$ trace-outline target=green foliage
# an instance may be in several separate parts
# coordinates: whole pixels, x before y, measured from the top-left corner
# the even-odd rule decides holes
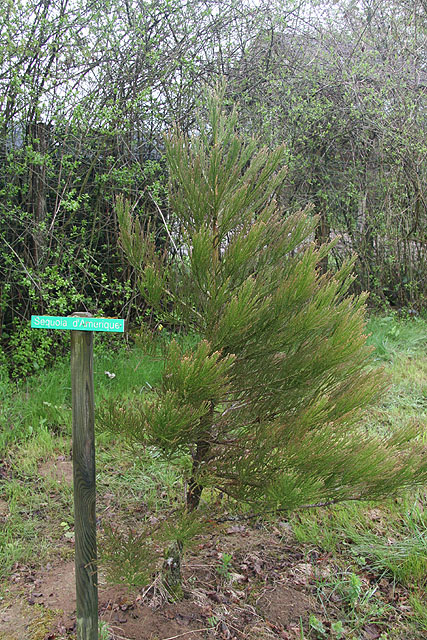
[[[292,526],[298,541],[311,545],[315,545],[337,556],[345,552],[359,569],[367,569],[378,576],[389,576],[395,583],[410,587],[425,588],[427,564],[427,543],[425,533],[426,518],[423,511],[425,499],[421,491],[414,501],[408,497],[399,503],[390,501],[384,505],[381,512],[372,506],[366,504],[337,507],[328,512],[306,514],[297,516]],[[360,579],[352,572],[345,572],[340,580],[336,574],[330,578],[330,585],[341,598],[354,608],[361,593]]]
[[[222,553],[221,556],[221,562],[217,569],[218,574],[226,580],[228,580],[230,576],[230,571],[232,560],[232,555],[227,553]]]
[[[61,360],[59,358],[54,368],[49,368],[21,383],[12,382],[6,378],[6,371],[0,381],[0,452],[12,443],[35,437],[42,431],[48,429],[53,433],[71,434],[71,388],[69,354]],[[94,375],[97,403],[109,403],[108,399],[129,394],[134,397],[138,397],[159,381],[164,365],[160,358],[149,358],[138,348],[131,349],[122,343],[119,348],[110,341],[104,341],[99,334],[95,340]],[[32,336],[46,333],[33,331]],[[115,377],[110,377],[107,372]]]
[[[318,619],[314,614],[310,614],[309,619],[309,623],[310,629],[314,630],[316,633],[318,638],[319,637],[326,637],[327,633],[326,629],[321,620]]]
[[[190,464],[181,468],[188,483],[187,504],[190,510],[197,506],[204,487],[214,487],[243,503],[249,503],[260,509],[293,509],[304,504],[368,497],[381,498],[404,486],[423,483],[427,477],[427,467],[416,425],[410,424],[378,434],[367,432],[361,421],[364,410],[386,388],[383,373],[369,366],[371,349],[366,343],[364,315],[365,296],[353,297],[348,293],[353,281],[351,260],[334,273],[321,274],[320,265],[332,247],[315,247],[312,236],[317,222],[301,211],[287,216],[274,200],[284,178],[284,149],[262,150],[254,139],[246,142],[237,134],[237,111],[227,116],[222,112],[223,92],[207,98],[208,122],[198,122],[198,133],[190,139],[178,130],[165,142],[170,178],[169,202],[177,224],[173,240],[178,250],[173,257],[157,254],[152,234],[138,223],[129,205],[119,204],[122,243],[142,277],[141,291],[148,291],[147,278],[158,287],[155,296],[146,296],[159,316],[198,334],[203,342],[184,355],[172,343],[160,387],[139,400],[112,406],[100,419],[111,429],[122,430],[136,440],[156,447],[171,460],[185,458]]]
[[[98,632],[99,640],[109,640],[114,637],[114,633],[111,630],[110,625],[104,621],[99,621],[98,626]]]
[[[39,369],[43,369],[50,360],[52,350],[54,343],[58,351],[58,343],[61,342],[61,337],[59,338],[52,336],[52,332],[40,332],[32,330],[29,326],[23,326],[17,331],[13,333],[9,341],[8,349],[13,353],[13,360],[12,377],[18,375],[25,377]]]
[[[171,544],[178,544],[181,552],[188,547],[194,537],[206,526],[206,522],[199,514],[190,514],[183,512],[176,512],[163,519],[155,526],[149,521],[138,524],[138,531],[130,529],[126,531],[122,531],[107,524],[103,528],[102,543],[100,554],[100,560],[110,583],[117,584],[124,584],[138,589],[148,584],[154,573],[158,570],[161,559],[166,557]]]
[[[425,492],[411,490],[406,497],[390,500],[380,506],[352,501],[326,509],[300,510],[289,519],[269,519],[268,529],[283,532],[283,553],[294,552],[302,568],[309,570],[309,584],[300,588],[317,601],[312,610],[331,638],[358,638],[366,634],[366,628],[383,630],[382,638],[422,638],[427,626],[424,555],[422,536],[426,530],[427,505]],[[73,551],[71,538],[65,537],[72,533],[72,488],[66,483],[57,481],[53,468],[62,466],[58,455],[69,461],[70,449],[68,370],[68,358],[19,385],[6,380],[0,388],[0,443],[2,472],[7,477],[0,485],[0,499],[3,521],[0,537],[0,574],[3,579],[3,606],[9,605],[8,580],[15,573],[14,564],[38,567],[59,558],[71,559]],[[126,543],[129,532],[136,536],[143,530],[149,534],[168,515],[167,524],[179,527],[183,511],[172,509],[182,501],[184,479],[189,472],[189,459],[172,465],[158,449],[129,444],[119,437],[98,433],[96,450],[98,509],[101,519],[99,552],[103,549],[103,526],[113,522],[117,546]],[[385,365],[394,375],[394,383],[381,400],[380,407],[373,407],[363,419],[366,429],[378,430],[377,420],[394,430],[396,405],[406,408],[401,421],[420,419],[420,402],[426,379],[426,353],[421,344],[415,350],[411,326],[420,334],[427,326],[426,320],[399,319],[393,319],[400,329],[399,340]],[[95,341],[96,400],[101,403],[110,396],[120,399],[144,395],[159,384],[164,366],[158,352],[154,359],[145,357],[138,347],[117,350],[117,345],[107,345],[97,334]],[[229,544],[225,544],[218,529],[209,532],[207,538],[190,538],[206,527],[205,510],[191,514],[198,525],[189,535],[184,531],[184,544],[200,543],[212,544],[211,532],[218,540],[219,548],[233,554],[229,567],[232,579],[242,561],[240,552],[228,534]],[[221,497],[214,489],[203,492],[208,523]],[[349,597],[352,573],[363,582],[358,600]],[[372,342],[382,335],[381,320],[375,317],[369,321]],[[158,542],[160,557],[154,571],[161,565],[168,538],[177,536],[176,529]],[[301,623],[301,638],[316,638],[315,631],[308,629],[308,616]],[[216,610],[206,626],[219,624],[221,617]],[[197,341],[192,335],[185,343],[187,351],[194,348]],[[212,569],[214,576],[223,561],[214,559]],[[253,531],[255,543],[260,537],[258,522]],[[134,578],[141,585],[145,567]],[[226,510],[232,510],[232,501],[223,500]],[[46,478],[40,472],[44,467],[52,470]],[[116,378],[107,378],[105,370],[116,373]],[[187,578],[186,588],[191,590],[195,584]],[[247,534],[242,531],[245,555]],[[146,518],[151,518],[151,529],[146,528]],[[420,423],[419,432],[425,432],[425,423]],[[290,531],[290,524],[296,533],[297,542]],[[33,426],[32,435],[26,430],[29,425]],[[147,584],[152,584],[153,577],[150,573]],[[113,555],[120,563],[121,554]],[[42,404],[47,399],[52,407]]]
[[[173,513],[171,517],[165,520],[160,529],[159,538],[165,543],[169,543],[172,541],[176,541],[184,548],[188,547],[191,543],[196,535],[202,532],[207,525],[202,512],[194,513],[188,513],[186,510]]]
[[[357,252],[355,291],[370,290],[372,303],[381,307],[407,305],[420,309],[425,306],[427,294],[426,247],[427,217],[425,207],[426,160],[425,149],[426,114],[419,84],[413,81],[409,69],[423,76],[423,57],[416,43],[426,35],[425,8],[417,0],[409,6],[392,0],[375,7],[342,0],[334,3],[327,3],[316,17],[316,3],[307,2],[304,17],[291,23],[284,19],[282,7],[277,2],[269,5],[270,26],[248,46],[238,72],[234,69],[229,95],[242,101],[242,126],[251,134],[255,130],[271,144],[286,143],[288,150],[288,176],[281,194],[284,205],[292,210],[312,202],[321,217],[317,238],[340,237],[340,242],[330,256],[329,265],[340,265],[345,256]],[[298,64],[294,63],[294,52],[298,50]]]
[[[131,530],[125,533],[120,532],[109,525],[104,526],[100,556],[100,561],[105,571],[108,581],[113,584],[123,584],[137,588],[145,586],[149,582],[150,577],[157,568],[161,552],[153,543],[153,537],[147,528],[139,527],[138,533]]]
[[[220,352],[209,353],[209,344],[203,340],[196,346],[193,353],[183,351],[176,341],[172,341],[166,351],[166,362],[159,391],[146,394],[137,399],[133,398],[125,399],[118,405],[113,397],[107,405],[99,407],[98,418],[105,428],[113,432],[124,433],[133,440],[160,448],[165,456],[178,456],[188,452],[188,442],[196,442],[202,437],[206,430],[205,420],[209,413],[210,402],[221,398],[226,391],[228,384],[228,374],[233,362],[233,357],[220,358]]]
[[[392,361],[397,354],[401,356],[404,354],[411,357],[425,353],[427,349],[427,331],[425,319],[420,315],[410,316],[391,314],[374,316],[369,321],[367,327],[367,331],[371,334],[368,339],[369,344],[373,345],[375,349],[375,356],[378,360],[387,361]]]
[[[310,2],[288,22],[280,2],[259,2],[255,18],[251,2],[227,3],[218,11],[201,0],[160,0],[155,3],[127,2],[124,12],[121,0],[111,0],[90,11],[85,0],[75,0],[68,9],[51,1],[2,2],[0,14],[0,62],[0,349],[14,378],[25,377],[65,351],[66,338],[52,334],[49,349],[27,334],[30,313],[66,314],[79,310],[140,320],[147,317],[133,274],[118,246],[118,230],[112,208],[117,194],[132,200],[135,228],[150,229],[158,252],[174,255],[179,203],[169,213],[163,135],[175,119],[187,131],[198,131],[194,121],[194,104],[200,96],[205,78],[214,83],[220,73],[231,79],[224,104],[228,109],[237,95],[242,102],[239,131],[248,138],[256,131],[270,144],[284,143],[288,173],[277,197],[289,212],[313,203],[321,219],[315,233],[318,241],[339,236],[340,241],[321,266],[339,267],[352,252],[356,252],[354,291],[369,290],[375,305],[408,305],[419,311],[426,303],[426,162],[422,48],[418,43],[425,35],[425,20],[420,0],[413,6],[392,0],[375,8],[344,0],[326,6],[320,18]],[[166,282],[178,272],[155,268],[149,260],[139,281],[144,301],[157,305]],[[211,242],[203,227],[192,233],[191,271],[209,291],[209,282],[202,283]],[[237,188],[222,220],[217,242],[233,227],[239,197]],[[236,144],[219,170],[234,182],[239,148]],[[251,239],[233,248],[245,262],[244,250],[256,250],[256,228]],[[260,195],[268,178],[251,160]],[[206,197],[192,207],[200,223]],[[193,169],[196,178],[211,180],[202,165]],[[245,42],[244,56],[235,42]],[[176,299],[174,319],[181,319]],[[175,168],[189,157],[183,145],[183,157]],[[215,197],[225,203],[221,188]]]
[[[371,565],[377,571],[383,570],[391,574],[400,582],[407,585],[413,585],[415,584],[424,585],[426,580],[427,562],[427,542],[422,532],[418,531],[413,537],[409,537],[402,541],[397,541],[391,544],[374,538],[370,541],[366,537],[361,545],[355,545],[355,550],[362,554],[371,556],[373,559]]]
[[[415,622],[422,631],[427,631],[427,607],[425,602],[424,593],[425,592],[421,591],[420,595],[416,594],[411,594],[409,601],[410,604],[413,609]]]

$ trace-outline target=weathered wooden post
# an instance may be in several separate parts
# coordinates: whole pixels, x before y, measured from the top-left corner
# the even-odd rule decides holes
[[[85,312],[80,312],[68,317],[42,316],[31,316],[31,328],[71,330],[71,376],[72,398],[73,448],[74,518],[75,522],[75,561],[77,640],[98,640],[98,599],[95,501],[96,497],[95,474],[94,396],[93,369],[93,331],[124,332],[124,319],[96,318]]]
[[[72,401],[73,472],[75,549],[76,611],[77,640],[98,640],[98,599],[97,576],[96,523],[95,503],[96,499],[95,466],[94,399],[93,365],[93,331],[71,331],[71,377]],[[76,312],[75,317],[84,317],[89,318],[90,314]]]

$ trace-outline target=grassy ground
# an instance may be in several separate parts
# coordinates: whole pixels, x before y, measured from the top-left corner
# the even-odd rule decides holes
[[[380,505],[352,504],[341,505],[331,509],[294,515],[292,519],[293,531],[298,541],[317,553],[328,553],[335,563],[334,574],[317,576],[317,595],[322,604],[324,620],[317,631],[317,637],[329,637],[323,622],[339,617],[344,625],[358,637],[361,629],[372,624],[374,638],[376,629],[381,630],[382,638],[423,637],[427,637],[427,495],[424,489],[406,493]],[[369,412],[366,421],[377,428],[414,421],[419,425],[420,437],[425,438],[427,433],[427,322],[419,318],[407,319],[392,316],[372,318],[368,325],[369,341],[375,348],[373,360],[384,365],[391,376],[392,385],[381,403]],[[413,625],[406,626],[407,611],[412,615]]]
[[[254,637],[389,639],[423,638],[427,636],[427,495],[423,489],[390,499],[386,504],[352,504],[294,514],[290,520],[259,523],[247,535],[268,536],[273,528],[278,541],[293,549],[289,557],[298,559],[298,567],[306,566],[305,577],[294,578],[297,587],[316,599],[312,609],[301,616],[299,627],[291,637],[279,624],[276,631],[266,627]],[[70,460],[71,426],[69,362],[64,362],[17,387],[0,380],[0,561],[0,603],[7,604],[11,582],[24,565],[34,570],[50,561],[67,560],[73,556],[72,488],[69,482],[58,480],[58,468]],[[427,319],[390,316],[372,319],[369,324],[370,341],[375,348],[373,358],[391,373],[392,385],[388,393],[366,418],[368,423],[378,428],[413,420],[419,425],[420,437],[424,438],[427,430]],[[133,450],[101,433],[97,439],[98,506],[101,528],[106,521],[132,523],[137,531],[142,512],[154,522],[174,494],[182,490],[171,467],[142,451]],[[95,388],[98,402],[111,395],[138,394],[156,383],[161,371],[161,360],[145,357],[139,350],[114,349],[103,346],[95,350]],[[217,590],[229,588],[231,576],[247,574],[248,560],[241,560],[239,549],[225,551],[218,542],[212,579]],[[218,610],[210,616],[212,630],[205,637],[223,637],[220,625],[225,623]],[[258,574],[255,565],[254,574],[267,585],[272,576]],[[106,640],[112,636],[105,624],[100,637]],[[290,562],[285,577],[290,584],[293,570]],[[248,601],[257,600],[253,592]]]

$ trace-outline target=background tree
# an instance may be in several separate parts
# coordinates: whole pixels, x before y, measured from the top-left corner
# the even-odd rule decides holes
[[[216,55],[227,55],[237,24],[242,31],[244,11],[238,21],[234,2],[224,3],[221,13],[212,10],[209,2],[161,2],[75,0],[68,2],[25,0],[15,3],[4,3],[0,9],[0,247],[0,361],[7,361],[12,375],[24,376],[47,362],[51,354],[60,351],[63,337],[36,335],[27,328],[30,313],[66,314],[81,306],[95,313],[131,317],[144,312],[140,300],[133,298],[134,278],[118,248],[113,202],[117,192],[138,199],[154,222],[157,210],[154,200],[163,201],[165,184],[162,135],[165,128],[176,118],[186,129],[193,121],[192,109],[201,83],[217,73]],[[162,227],[158,227],[158,244],[164,243]]]
[[[415,313],[424,309],[426,300],[426,82],[423,45],[426,31],[425,3],[390,0],[386,3],[312,0],[258,3],[223,0],[144,2],[140,0],[23,0],[2,3],[0,10],[0,358],[14,377],[26,376],[60,351],[63,338],[28,331],[30,313],[68,313],[82,306],[96,314],[119,315],[138,323],[145,317],[141,296],[134,297],[135,275],[120,252],[114,202],[117,193],[129,197],[149,218],[159,246],[168,246],[160,211],[167,213],[165,149],[162,136],[175,120],[186,133],[195,130],[194,110],[204,85],[214,85],[220,75],[228,78],[227,100],[241,102],[240,133],[249,137],[255,132],[269,145],[285,144],[288,173],[278,198],[286,211],[294,212],[312,203],[319,222],[315,232],[319,244],[338,235],[341,240],[323,260],[322,269],[337,268],[356,251],[354,292],[369,290],[375,305],[410,306]]]
[[[230,93],[243,98],[242,127],[259,131],[261,136],[270,143],[286,142],[288,150],[288,175],[282,198],[283,205],[291,211],[312,202],[319,217],[317,233],[320,242],[340,234],[341,241],[331,254],[338,265],[355,250],[357,254],[355,291],[370,290],[372,302],[423,308],[426,297],[426,207],[425,180],[426,74],[422,43],[425,39],[426,20],[425,3],[415,2],[410,6],[399,1],[374,4],[368,0],[355,5],[349,2],[301,3],[297,11],[284,20],[279,6],[271,6],[269,23],[264,23],[257,38],[247,49],[245,59],[231,71]]]

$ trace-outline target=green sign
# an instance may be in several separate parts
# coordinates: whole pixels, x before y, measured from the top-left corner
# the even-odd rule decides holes
[[[97,318],[73,316],[69,317],[43,316],[33,316],[31,318],[31,328],[88,331],[119,332],[124,332],[124,320],[113,318]]]

